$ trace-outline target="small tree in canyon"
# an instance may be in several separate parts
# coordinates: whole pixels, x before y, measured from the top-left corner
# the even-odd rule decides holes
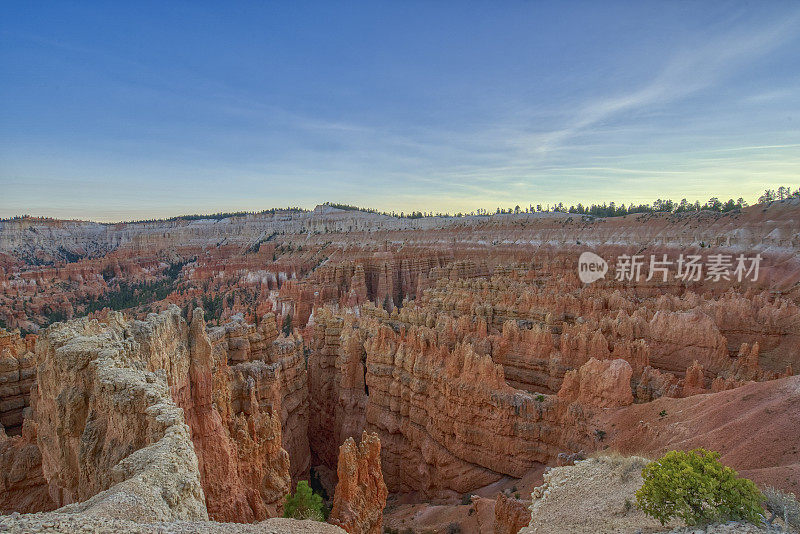
[[[284,517],[296,519],[309,519],[319,521],[325,521],[324,505],[322,497],[313,492],[307,481],[299,481],[294,495],[288,495],[284,504]]]

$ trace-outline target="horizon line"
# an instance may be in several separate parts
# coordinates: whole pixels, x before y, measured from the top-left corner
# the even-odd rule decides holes
[[[220,220],[251,215],[275,214],[281,212],[310,213],[321,207],[328,207],[342,211],[355,211],[391,217],[408,219],[444,217],[451,218],[517,214],[552,213],[564,213],[605,218],[637,213],[633,212],[618,215],[602,216],[567,211],[581,206],[585,209],[596,206],[610,208],[613,204],[617,209],[626,208],[652,207],[657,201],[671,202],[676,209],[684,200],[692,209],[684,211],[701,211],[715,198],[724,204],[723,197],[711,197],[703,205],[700,200],[689,201],[685,197],[678,202],[668,198],[659,198],[649,203],[622,202],[618,204],[614,201],[599,203],[572,203],[568,206],[562,202],[541,204],[528,204],[527,208],[518,204],[510,208],[502,208],[497,206],[492,210],[477,208],[468,212],[460,211],[452,213],[419,210],[403,211],[382,211],[378,209],[326,201],[316,204],[314,208],[308,208],[296,206],[274,207],[261,210],[243,210],[185,214],[153,218],[109,221],[77,218],[60,218],[48,216],[26,214],[0,217],[0,223],[27,220],[82,223],[91,223],[107,225],[157,223],[184,220]],[[750,207],[761,204],[770,204],[775,201],[800,197],[800,187],[793,193],[789,187],[785,198],[776,197],[770,200],[763,200],[764,194],[750,204],[741,197],[735,200],[731,197],[727,202],[745,201],[738,209]],[[675,209],[665,210],[651,209],[656,213],[676,213]],[[774,192],[778,188],[765,190]],[[704,211],[721,211],[710,209]]]

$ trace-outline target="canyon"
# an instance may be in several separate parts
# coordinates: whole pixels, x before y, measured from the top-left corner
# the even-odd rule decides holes
[[[112,224],[27,218],[0,222],[0,512],[0,520],[25,530],[24,521],[120,520],[132,530],[143,524],[188,525],[267,524],[282,514],[284,498],[306,479],[328,500],[330,531],[377,534],[387,529],[445,530],[453,523],[464,532],[516,532],[530,521],[531,492],[551,478],[544,470],[585,455],[610,450],[649,458],[674,448],[706,447],[721,452],[722,461],[760,484],[800,493],[800,379],[794,374],[800,367],[800,199],[788,199],[728,212],[652,213],[602,218],[563,213],[529,213],[486,216],[402,218],[323,206],[311,211],[275,211],[233,217]],[[646,275],[650,257],[673,261],[692,255],[709,265],[724,256],[733,262],[727,276],[690,279]],[[621,257],[645,257],[645,275],[634,281],[610,273],[590,285],[580,282],[579,256],[591,250],[619,272]],[[732,272],[737,256],[760,259],[758,272],[740,279]]]

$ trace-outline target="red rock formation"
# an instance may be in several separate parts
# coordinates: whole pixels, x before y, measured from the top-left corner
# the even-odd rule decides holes
[[[495,507],[495,511],[494,534],[516,534],[530,522],[531,514],[528,508],[528,504],[521,500],[505,496],[502,492],[497,497]]]
[[[310,454],[308,438],[308,389],[305,358],[301,340],[294,336],[278,337],[275,314],[268,314],[262,318],[257,326],[238,320],[208,331],[213,348],[215,374],[214,401],[224,420],[231,421],[240,413],[268,412],[278,416],[281,423],[282,446],[289,453],[291,474],[295,481],[308,475],[310,464]]]
[[[47,480],[43,476],[41,465],[42,457],[36,442],[35,425],[28,419],[20,436],[7,437],[0,425],[0,510],[12,510],[28,513],[53,510],[57,506],[49,496]]]
[[[354,329],[351,324],[323,309],[319,309],[314,328],[314,349],[309,356],[308,364],[309,374],[309,389],[316,393],[310,398],[311,414],[309,426],[311,444],[320,461],[330,466],[336,466],[336,444],[344,441],[349,437],[358,438],[365,427],[367,392],[365,380],[366,353],[364,347],[364,331]]]
[[[48,335],[37,349],[41,362],[33,398],[33,422],[39,430],[38,448],[25,448],[30,441],[5,441],[3,461],[13,463],[25,453],[30,471],[23,477],[18,470],[0,497],[12,499],[21,489],[45,479],[56,506],[86,500],[119,480],[113,471],[120,457],[157,439],[161,425],[145,426],[146,402],[134,397],[122,405],[105,391],[107,375],[116,373],[114,365],[104,367],[102,376],[84,370],[86,361],[117,361],[138,369],[151,369],[160,374],[178,406],[182,407],[194,447],[191,454],[202,484],[203,515],[208,511],[214,519],[252,521],[280,514],[281,502],[290,489],[289,455],[282,447],[282,420],[293,427],[293,436],[306,435],[307,392],[300,340],[276,339],[275,317],[266,317],[258,331],[239,323],[221,331],[223,335],[214,346],[207,335],[202,310],[195,310],[190,329],[175,307],[142,323],[127,323],[120,314],[108,313],[103,323],[84,320],[77,325],[48,330]],[[125,371],[116,379],[135,392],[148,389],[136,385],[140,377]],[[308,442],[289,442],[298,448],[298,464],[308,472]],[[94,443],[95,454],[90,456],[77,452],[86,443]],[[41,467],[33,460],[41,447]],[[79,342],[85,338],[92,342],[85,349]],[[228,366],[229,357],[240,362]],[[107,412],[109,421],[98,416]]]
[[[643,371],[636,385],[636,398],[642,401],[651,401],[662,396],[671,397],[678,397],[683,392],[679,385],[679,379],[674,375],[670,373],[661,371],[647,365]]]
[[[350,290],[348,296],[347,305],[351,307],[360,305],[367,301],[367,288],[364,268],[362,264],[359,264],[355,266],[355,271],[350,282]]]
[[[585,406],[604,407],[613,407],[631,405],[633,400],[630,382],[632,374],[631,365],[621,359],[600,361],[592,358],[578,370],[570,371],[566,374],[563,384],[558,394],[559,397],[569,401],[577,401]]]
[[[332,316],[326,310],[318,310],[314,345],[309,360],[311,388],[323,392],[313,403],[321,409],[319,422],[312,417],[311,429],[321,428],[320,437],[312,429],[312,447],[323,462],[331,466],[328,451],[333,437],[323,422],[334,420],[343,428],[356,429],[364,420],[367,428],[378,432],[383,444],[383,469],[387,481],[393,491],[416,491],[432,495],[461,493],[495,481],[505,474],[520,476],[535,463],[552,459],[563,449],[577,450],[593,439],[581,421],[580,407],[568,412],[568,404],[554,397],[540,398],[509,387],[504,380],[502,366],[493,363],[489,356],[477,353],[470,344],[455,343],[452,350],[435,342],[436,331],[425,327],[399,326],[396,314],[390,316],[380,309],[365,305],[360,320]],[[338,392],[361,392],[360,372],[361,350],[366,358],[365,413],[359,405],[343,406]]]
[[[246,411],[232,414],[226,411],[226,420],[214,406],[213,401],[212,346],[206,334],[202,309],[195,309],[188,335],[190,400],[185,404],[186,420],[192,431],[192,438],[197,455],[210,518],[215,520],[248,522],[276,516],[290,487],[289,464],[288,454],[281,447],[280,419],[277,414],[260,410],[255,393],[255,385],[251,377],[249,407]],[[219,362],[223,381],[227,378],[227,361]]]
[[[696,360],[686,371],[683,387],[683,397],[706,392],[703,367]]]
[[[359,446],[350,436],[340,448],[337,471],[338,479],[332,509],[328,520],[331,524],[338,525],[351,534],[382,534],[382,517],[388,494],[381,470],[381,442],[377,435],[363,432]]]
[[[711,318],[699,311],[667,313],[669,312],[658,311],[648,325],[648,339],[651,350],[650,363],[665,370],[673,372],[684,371],[696,361],[706,370],[713,374],[722,371],[728,364],[727,340],[721,333]]]
[[[24,340],[16,333],[8,332],[0,328],[0,426],[4,427],[7,434],[14,435],[21,433],[23,418],[23,412],[30,404],[29,392],[34,381],[34,355],[36,336],[28,335]]]

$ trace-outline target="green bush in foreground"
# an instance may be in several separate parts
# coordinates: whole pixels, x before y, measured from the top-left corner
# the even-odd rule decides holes
[[[324,507],[323,498],[313,492],[307,481],[302,480],[297,483],[296,491],[294,495],[288,495],[284,504],[284,517],[296,519],[309,519],[319,521],[325,521]]]
[[[643,486],[636,492],[636,503],[641,510],[664,524],[674,518],[680,518],[689,526],[736,520],[742,520],[757,524],[761,523],[763,495],[751,480],[738,477],[736,472],[719,461],[720,454],[702,449],[687,451],[669,451],[665,456],[645,467],[642,472],[644,480]]]

